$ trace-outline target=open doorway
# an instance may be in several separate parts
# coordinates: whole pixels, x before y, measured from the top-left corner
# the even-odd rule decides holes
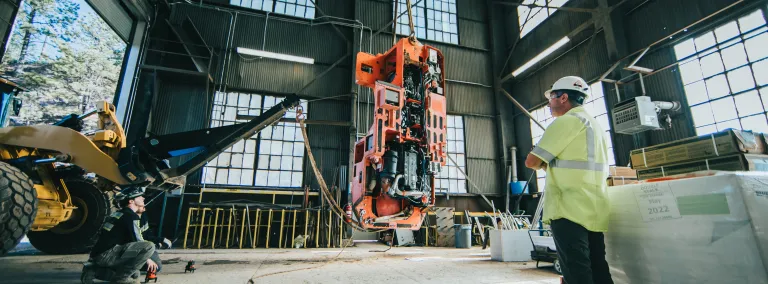
[[[15,82],[27,90],[22,93],[23,106],[19,115],[10,119],[9,125],[52,124],[68,114],[82,114],[95,107],[98,102],[105,101],[112,102],[119,79],[126,44],[96,12],[83,0],[25,0],[20,6],[0,69],[0,76]],[[85,130],[95,129],[95,116],[90,121],[86,121]]]

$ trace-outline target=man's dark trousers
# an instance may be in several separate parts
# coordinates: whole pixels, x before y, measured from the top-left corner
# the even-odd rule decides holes
[[[563,218],[551,221],[551,227],[561,266],[564,279],[568,284],[600,284],[613,283],[610,274],[608,265],[605,259],[605,252],[604,235],[600,232],[592,232],[586,229],[582,226],[567,219]]]

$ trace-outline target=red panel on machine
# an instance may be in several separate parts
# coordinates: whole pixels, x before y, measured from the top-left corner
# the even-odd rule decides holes
[[[425,216],[425,209],[435,204],[434,177],[446,165],[446,102],[444,90],[443,57],[439,50],[422,44],[411,38],[403,38],[387,52],[375,56],[364,53],[358,53],[356,68],[356,83],[373,89],[375,103],[373,123],[366,136],[356,142],[354,151],[355,165],[351,191],[351,201],[354,215],[362,227],[369,230],[400,228],[419,229]]]

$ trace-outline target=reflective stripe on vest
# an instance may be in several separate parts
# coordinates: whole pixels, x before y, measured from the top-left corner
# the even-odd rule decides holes
[[[545,159],[544,161],[547,163],[549,163],[555,159],[555,156],[542,148],[538,147],[535,147],[531,152]]]
[[[135,239],[136,237],[137,241],[144,241],[144,239],[141,233],[140,224],[140,220],[134,220],[133,223],[134,227],[133,232],[134,230]]]
[[[607,164],[595,162],[595,139],[594,130],[589,120],[578,113],[570,113],[568,114],[578,118],[586,126],[586,134],[585,132],[587,149],[587,161],[567,160],[557,159],[550,153],[538,147],[534,149],[535,153],[543,157],[552,157],[549,162],[549,166],[555,168],[561,168],[594,171],[603,171],[608,169]]]

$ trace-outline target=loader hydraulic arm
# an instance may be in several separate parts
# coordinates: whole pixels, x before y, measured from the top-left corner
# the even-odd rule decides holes
[[[203,166],[209,161],[215,158],[222,152],[237,142],[257,134],[266,127],[280,120],[289,109],[299,105],[300,99],[295,95],[289,95],[282,101],[248,122],[226,126],[162,135],[151,135],[136,141],[121,151],[117,160],[120,171],[126,179],[133,184],[163,190],[171,190],[184,185],[185,177]],[[191,158],[175,167],[170,167],[165,160],[170,158],[190,155]]]

